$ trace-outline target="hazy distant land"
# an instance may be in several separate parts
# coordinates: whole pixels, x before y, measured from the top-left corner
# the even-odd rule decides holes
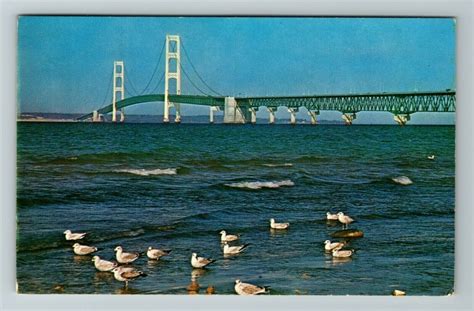
[[[19,122],[84,122],[76,119],[84,114],[45,113],[23,113],[18,115],[17,120]],[[162,123],[163,115],[126,115],[125,123]],[[209,124],[209,116],[205,115],[201,115],[199,116],[186,116],[182,117],[182,123]],[[344,124],[344,121],[324,120],[318,120],[318,124]],[[219,124],[223,123],[223,115],[214,115],[214,123]],[[262,118],[257,118],[257,124],[268,124],[268,119]],[[289,124],[289,118],[287,119],[277,119],[275,123],[284,124]],[[301,119],[297,119],[297,124],[310,124],[309,120]],[[106,116],[106,121],[110,122],[110,116]],[[170,116],[170,120],[174,120],[174,116]]]

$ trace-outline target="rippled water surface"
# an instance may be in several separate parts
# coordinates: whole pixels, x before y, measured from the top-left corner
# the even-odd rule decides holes
[[[218,294],[233,294],[234,279],[271,287],[271,294],[350,295],[388,295],[394,289],[401,289],[412,295],[444,295],[452,291],[454,279],[454,239],[455,127],[415,126],[257,126],[129,124],[78,124],[18,123],[17,258],[17,279],[20,293],[100,293],[187,294],[186,288],[194,276],[201,287],[201,294],[211,284]],[[172,253],[157,263],[142,257],[133,265],[149,275],[130,283],[127,289],[109,273],[96,271],[89,256],[76,256],[62,234],[65,229],[90,233],[82,243],[99,247],[98,256],[113,260],[115,246],[120,245],[126,250],[143,252],[149,246],[173,249]],[[323,242],[342,226],[324,221],[326,211],[342,211],[357,219],[350,227],[362,230],[366,236],[348,243],[356,252],[351,260],[337,261],[324,252]],[[241,255],[223,258],[219,237],[221,229],[240,236],[240,243],[252,243]],[[194,272],[189,263],[192,252],[218,260],[206,270]],[[269,218],[291,222],[289,230],[278,232],[269,231]],[[411,185],[398,185],[391,178],[406,176],[413,180]],[[433,161],[426,158],[431,154],[437,155]]]

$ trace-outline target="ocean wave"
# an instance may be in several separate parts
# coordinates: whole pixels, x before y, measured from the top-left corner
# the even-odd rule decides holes
[[[290,180],[284,180],[280,181],[276,181],[260,182],[261,181],[253,182],[242,182],[227,184],[225,184],[226,186],[236,188],[245,188],[255,190],[264,188],[268,188],[272,189],[279,188],[283,186],[294,186],[294,182]]]
[[[113,172],[121,173],[125,173],[143,176],[158,175],[176,175],[177,173],[177,169],[175,168],[168,168],[164,169],[122,169],[116,170]]]
[[[291,163],[287,163],[277,164],[265,163],[261,165],[264,165],[262,166],[271,167],[291,167],[294,165]]]

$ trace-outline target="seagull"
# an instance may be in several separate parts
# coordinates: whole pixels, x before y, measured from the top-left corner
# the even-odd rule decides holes
[[[220,231],[221,237],[221,241],[222,243],[226,242],[230,242],[238,240],[240,238],[236,235],[227,235],[225,230],[221,230],[223,231]]]
[[[340,212],[336,215],[338,215],[338,220],[343,224],[343,228],[345,224],[346,226],[347,229],[347,225],[353,222],[355,220],[350,217],[346,215],[345,216],[343,212]]]
[[[101,259],[99,256],[93,256],[92,260],[94,263],[94,265],[97,270],[105,272],[110,271],[117,267],[119,265],[115,262],[109,261]]]
[[[234,287],[235,291],[238,295],[242,295],[246,296],[251,295],[256,295],[266,293],[268,293],[268,287],[262,287],[254,285],[247,283],[242,283],[238,278],[235,282],[235,286]]]
[[[71,230],[67,230],[62,233],[65,234],[65,239],[68,240],[79,240],[84,238],[86,234],[87,233],[72,233]]]
[[[125,287],[129,286],[128,285],[128,282],[139,277],[143,277],[148,276],[143,272],[131,267],[120,266],[115,268],[111,271],[114,273],[114,278],[119,281],[124,282],[125,282]]]
[[[395,289],[392,293],[393,296],[405,296],[406,294],[406,292],[399,290]]]
[[[341,242],[333,242],[332,244],[330,240],[327,240],[324,242],[325,246],[325,250],[328,251],[339,250],[347,243]]]
[[[430,160],[434,160],[435,159],[435,155],[429,155],[427,158]]]
[[[326,219],[329,220],[338,220],[338,215],[336,214],[332,214],[329,212],[327,212],[326,215]]]
[[[122,264],[126,264],[131,263],[138,259],[139,255],[139,253],[134,252],[132,253],[128,252],[124,252],[121,246],[117,246],[114,250],[116,253],[116,258],[118,262]]]
[[[158,260],[163,256],[169,255],[171,251],[172,250],[168,250],[154,249],[150,246],[147,251],[147,256],[149,259]]]
[[[289,227],[289,223],[276,223],[274,219],[272,217],[270,220],[270,227],[273,229],[287,229]]]
[[[74,253],[77,255],[88,255],[98,250],[97,247],[88,246],[79,244],[80,243],[75,243],[73,246]]]
[[[192,253],[191,262],[192,267],[195,268],[203,268],[210,264],[214,262],[215,260],[208,258],[198,257],[196,253]]]
[[[246,247],[250,245],[251,244],[246,244],[238,246],[229,246],[227,242],[224,243],[223,251],[224,255],[233,255],[238,254],[243,251]]]
[[[352,250],[346,250],[334,249],[332,252],[332,256],[335,258],[346,258],[351,257],[354,253],[356,251]]]
[[[392,182],[393,181],[396,183],[403,185],[409,185],[413,183],[413,182],[409,177],[405,176],[398,176],[400,177],[396,177],[392,178]]]

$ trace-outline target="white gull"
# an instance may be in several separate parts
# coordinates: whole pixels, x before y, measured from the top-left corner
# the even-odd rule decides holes
[[[105,272],[110,271],[117,267],[118,264],[115,262],[104,260],[102,259],[98,256],[93,256],[92,260],[94,263],[94,265],[97,270]]]
[[[289,223],[277,223],[276,224],[275,219],[271,218],[270,221],[270,227],[273,229],[280,229],[278,230],[287,229],[289,227]]]
[[[256,295],[266,293],[268,293],[268,287],[262,287],[247,283],[243,283],[238,278],[235,282],[235,287],[234,285],[235,292],[239,295],[249,296],[250,295]]]
[[[228,235],[225,230],[221,230],[223,231],[220,231],[221,237],[221,242],[228,242],[235,241],[239,239],[239,236],[235,235]]]
[[[340,222],[347,227],[347,225],[355,221],[354,220],[354,219],[346,215],[345,216],[343,212],[340,212],[336,215],[338,215],[338,218],[339,222]]]
[[[197,268],[203,268],[210,264],[214,262],[215,260],[209,258],[199,257],[198,257],[196,253],[192,253],[191,262],[192,267]]]
[[[74,253],[77,255],[88,255],[98,250],[97,247],[82,245],[78,243],[75,243],[73,246]]]
[[[168,250],[154,249],[150,246],[147,251],[147,256],[149,259],[158,260],[162,257],[170,254],[171,250]]]
[[[241,252],[247,247],[251,244],[246,244],[238,246],[229,246],[227,242],[224,243],[223,251],[224,255],[232,255],[237,254]]]
[[[352,250],[342,250],[336,249],[332,251],[332,256],[335,258],[346,258],[351,257],[354,253],[356,251]]]
[[[115,268],[111,271],[114,273],[114,278],[119,281],[124,282],[126,287],[128,286],[128,282],[137,278],[147,276],[144,272],[140,271],[133,267],[130,267],[120,266]]]
[[[114,250],[116,253],[116,258],[119,263],[124,264],[132,263],[133,262],[139,258],[139,253],[135,252],[124,252],[122,247],[121,246],[117,246]]]
[[[325,246],[325,250],[328,251],[338,250],[342,248],[346,243],[342,242],[332,242],[329,240],[327,240],[324,242]]]
[[[87,233],[72,233],[71,230],[67,230],[63,232],[65,235],[65,239],[68,240],[79,240],[84,238]]]
[[[326,215],[326,219],[329,220],[338,220],[338,215],[336,214],[332,214],[329,212],[327,212]]]

